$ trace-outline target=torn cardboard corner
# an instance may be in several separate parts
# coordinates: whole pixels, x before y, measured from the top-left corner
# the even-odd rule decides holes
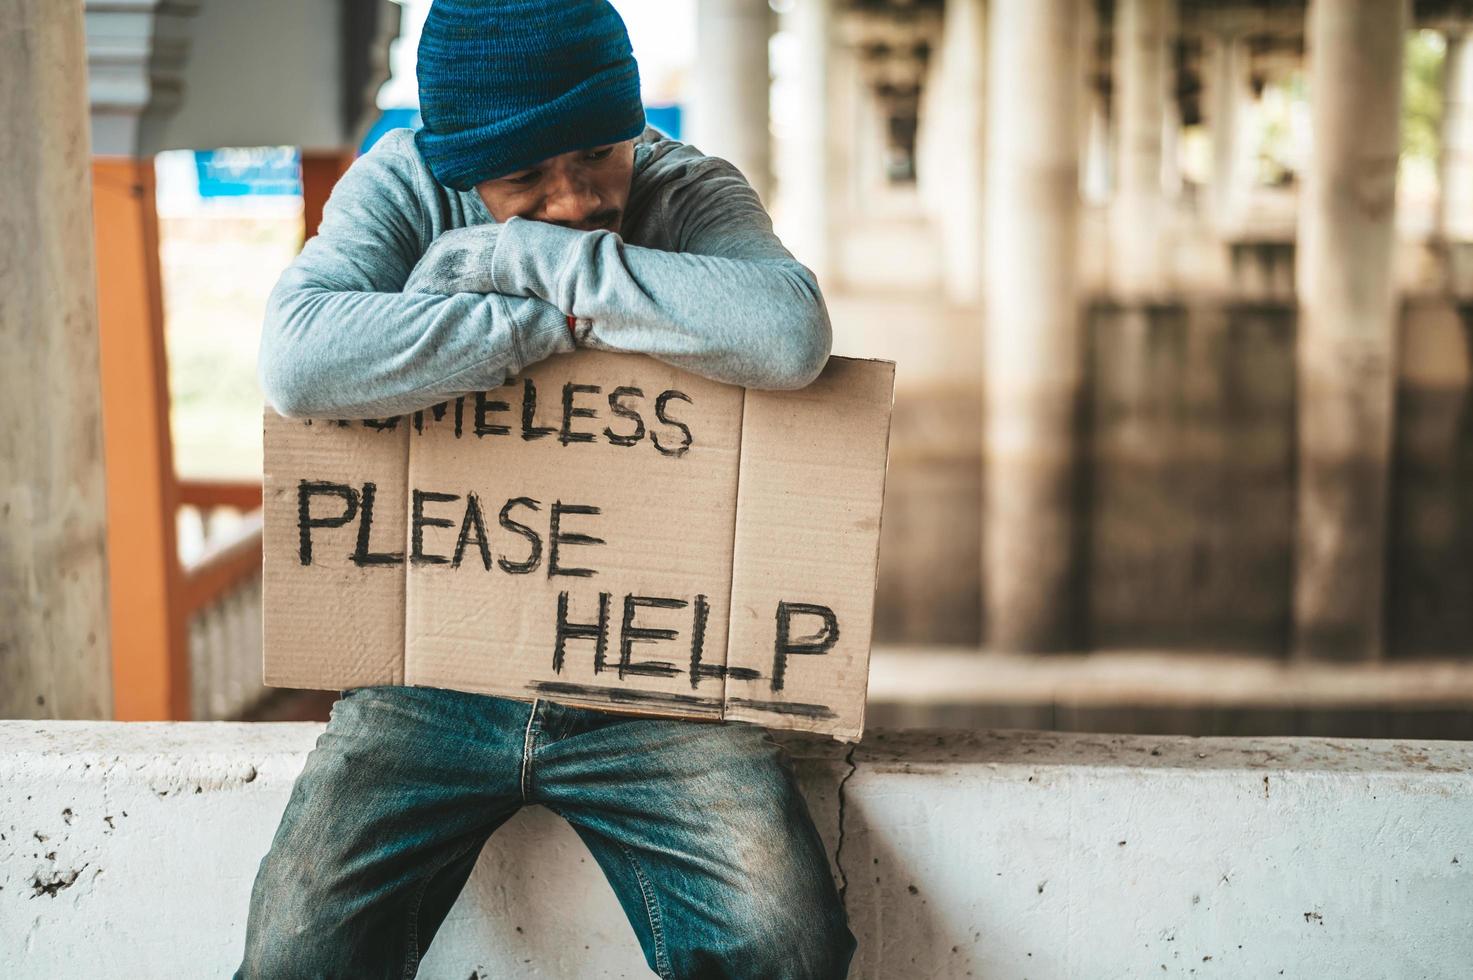
[[[697,377],[644,356],[584,350],[548,359],[496,391],[469,394],[411,416],[357,421],[265,419],[265,682],[271,686],[336,689],[378,684],[411,684],[684,718],[739,720],[857,740],[863,728],[880,524],[894,379],[893,363],[833,357],[813,385],[798,391],[750,391]]]

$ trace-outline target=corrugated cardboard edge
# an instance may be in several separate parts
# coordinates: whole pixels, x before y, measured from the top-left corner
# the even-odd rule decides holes
[[[266,474],[264,461],[265,457],[267,414],[275,410],[272,406],[263,401],[261,408],[261,427],[263,458],[262,481],[262,517],[263,521],[260,571],[262,587],[262,599],[259,610],[259,634],[262,639],[259,664],[262,687],[273,687],[267,682],[266,661],[266,610],[265,593],[267,549],[265,545],[265,531],[264,524],[266,508]]]
[[[868,699],[868,682],[870,659],[872,655],[875,599],[877,595],[880,544],[883,528],[884,501],[888,480],[889,451],[893,434],[893,419],[896,366],[895,362],[879,358],[854,358],[875,363],[888,364],[891,370],[890,385],[890,403],[887,419],[884,456],[880,486],[880,510],[877,518],[874,541],[873,584],[871,603],[870,647],[865,656],[865,672],[866,676],[865,695],[859,706],[859,720],[856,728],[848,731],[828,733],[833,740],[852,745],[862,739],[866,723]]]
[[[736,612],[733,602],[736,582],[735,567],[736,544],[740,523],[739,509],[741,497],[743,451],[747,437],[746,412],[748,391],[744,386],[742,390],[741,409],[741,424],[738,431],[736,478],[733,488],[731,504],[732,520],[732,538],[729,552],[731,556],[731,567],[727,585],[727,634],[724,639],[722,660],[723,666],[730,666],[733,624]],[[721,706],[718,716],[720,721],[727,722],[729,709],[727,676],[722,675]]]
[[[865,729],[868,700],[868,677],[870,657],[873,649],[875,599],[877,595],[880,546],[883,530],[884,503],[888,481],[889,454],[893,430],[896,364],[882,359],[865,359],[889,364],[891,368],[890,407],[886,429],[884,460],[880,485],[880,510],[877,520],[875,535],[874,588],[871,601],[870,652],[866,656],[866,678],[865,695],[859,706],[859,724],[855,731],[834,735],[837,740],[848,743],[854,743],[861,740]]]
[[[890,400],[886,418],[885,446],[879,491],[880,510],[876,521],[870,611],[870,643],[864,654],[865,696],[860,702],[858,723],[855,728],[838,731],[825,731],[814,728],[805,728],[796,724],[786,726],[783,730],[823,735],[841,743],[852,744],[862,739],[867,711],[869,662],[873,646],[874,598],[877,594],[880,539],[883,527],[883,506],[888,479],[889,452],[893,433],[893,415],[895,392],[896,362],[882,358],[851,357],[834,355],[848,361],[887,365],[890,373]],[[724,694],[721,721],[736,721],[749,724],[762,724],[754,719],[728,717],[730,706]],[[728,628],[730,633],[736,621],[734,601],[729,600],[729,606],[732,610]],[[739,507],[741,496],[740,490],[741,470],[739,466],[737,491],[733,505]],[[746,396],[744,391],[742,436],[744,441],[747,427],[745,423]],[[736,583],[735,565],[736,555],[733,547],[733,566],[732,588],[734,592]],[[734,524],[734,536],[740,524],[739,513]],[[731,639],[729,634],[727,644],[729,664],[730,658]]]
[[[394,684],[406,685],[409,634],[409,574],[412,539],[412,509],[413,489],[410,483],[411,463],[417,433],[413,431],[414,413],[405,413],[404,423],[409,431],[405,441],[403,464],[405,495],[402,503],[405,510],[405,523],[402,550],[405,560],[400,578],[403,595],[403,614],[400,633],[401,640],[399,656]]]

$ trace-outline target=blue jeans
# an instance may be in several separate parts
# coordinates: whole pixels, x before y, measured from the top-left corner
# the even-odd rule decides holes
[[[235,978],[410,977],[467,880],[489,835],[525,804],[542,804],[570,822],[606,874],[641,943],[647,962],[659,977],[843,978],[855,948],[821,843],[784,752],[761,727],[653,719],[424,687],[374,686],[345,691],[295,784],[272,845],[260,866],[251,896],[244,960]]]

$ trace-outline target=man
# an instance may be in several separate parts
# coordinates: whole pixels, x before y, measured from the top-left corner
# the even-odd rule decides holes
[[[320,230],[278,282],[268,304],[259,371],[268,399],[287,416],[384,417],[489,388],[553,353],[589,346],[644,353],[711,378],[753,387],[800,387],[820,372],[831,344],[827,314],[814,277],[782,247],[755,193],[735,168],[645,127],[636,67],[622,21],[606,0],[435,1],[418,48],[422,131],[393,131],[348,170],[328,201]],[[423,687],[373,686],[343,692],[297,783],[253,887],[241,977],[411,977],[492,832],[525,804],[543,804],[569,821],[607,875],[656,974],[662,977],[843,977],[855,946],[818,836],[784,753],[760,727],[653,719]]]

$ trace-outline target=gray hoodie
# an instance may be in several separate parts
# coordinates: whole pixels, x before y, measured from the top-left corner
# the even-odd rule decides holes
[[[406,129],[392,130],[346,171],[326,203],[320,229],[282,275],[269,297],[260,348],[259,379],[268,401],[284,416],[341,418],[382,417],[416,410],[461,394],[495,388],[530,365],[576,346],[565,314],[576,317],[576,345],[639,352],[714,380],[756,388],[802,388],[822,370],[832,344],[828,314],[814,275],[782,246],[759,199],[736,167],[650,129],[635,144],[631,190],[620,232],[582,231],[517,217],[498,224],[475,192],[452,191],[436,182]]]

